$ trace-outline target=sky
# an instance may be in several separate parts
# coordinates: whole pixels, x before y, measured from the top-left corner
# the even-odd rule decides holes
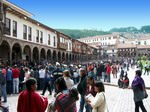
[[[146,25],[150,25],[150,0],[7,0],[18,6],[33,14],[33,19],[34,19],[52,28],[58,29],[95,29],[100,30],[107,31],[115,27],[117,28],[124,27],[135,26],[133,27],[139,28],[142,26]]]

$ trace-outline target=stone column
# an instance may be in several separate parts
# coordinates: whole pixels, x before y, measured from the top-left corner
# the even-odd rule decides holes
[[[10,48],[10,52],[8,53],[10,53],[9,57],[10,65],[12,65],[12,48]]]

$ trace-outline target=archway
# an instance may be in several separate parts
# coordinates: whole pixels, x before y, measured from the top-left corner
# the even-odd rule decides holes
[[[77,58],[78,62],[80,59],[79,58],[80,56],[78,54],[78,60]]]
[[[12,48],[12,61],[15,63],[19,61],[21,58],[22,60],[22,54],[21,56],[22,52],[21,47],[19,43],[15,43]]]
[[[3,41],[1,45],[0,46],[0,56],[3,61],[6,62],[10,63],[10,46],[8,42],[7,41]],[[12,57],[11,56],[11,58],[12,58]]]
[[[55,63],[57,58],[56,55],[56,51],[54,49],[53,54],[53,60]]]
[[[66,61],[70,61],[68,59],[68,53],[66,53]]]
[[[74,58],[75,61],[77,61],[77,55],[75,55]]]
[[[69,56],[69,60],[72,61],[71,54]]]
[[[45,50],[46,49],[42,48],[40,54],[40,61],[44,61],[46,58],[46,57],[45,54],[46,56]]]
[[[33,52],[33,61],[37,63],[39,62],[39,51],[37,47],[34,47]]]
[[[62,56],[62,61],[66,61],[65,54],[63,51]]]
[[[59,50],[58,55],[58,61],[61,62],[61,54]]]
[[[50,61],[51,61],[51,52],[50,48],[47,52],[47,60]]]
[[[31,60],[31,49],[29,45],[26,45],[23,50],[23,59],[29,61]]]
[[[72,61],[76,60],[74,58],[74,53],[72,56]]]

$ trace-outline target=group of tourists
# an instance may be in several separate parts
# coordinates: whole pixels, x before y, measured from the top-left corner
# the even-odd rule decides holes
[[[86,112],[103,112],[107,111],[107,105],[105,95],[105,90],[103,82],[111,83],[111,77],[115,78],[119,78],[118,81],[118,86],[121,88],[128,88],[129,84],[129,80],[127,72],[125,72],[129,70],[129,66],[133,66],[135,64],[124,61],[125,62],[101,61],[97,63],[79,64],[71,64],[67,65],[67,64],[55,62],[57,63],[53,66],[50,62],[45,65],[31,66],[20,66],[16,64],[12,67],[6,66],[0,66],[0,90],[1,88],[0,96],[3,96],[3,103],[7,103],[7,94],[19,94],[17,110],[19,112],[44,112],[48,108],[48,112],[55,112],[56,110],[59,112],[83,112],[85,107]],[[139,101],[135,100],[136,110],[140,107],[144,108],[142,98],[138,100]],[[54,95],[55,100],[48,102],[48,99],[44,95],[48,88],[49,95]],[[132,83],[132,87],[136,98],[136,86],[140,86]],[[79,94],[80,96],[80,105],[79,110],[77,110],[76,101],[79,100]],[[145,90],[144,82],[140,81],[143,83],[140,83],[143,88],[140,90]],[[92,100],[87,98],[86,98],[89,94],[93,96]],[[36,93],[36,89],[42,90],[41,94]],[[136,75],[140,77],[140,73],[136,71]],[[121,73],[119,77],[117,76],[118,72]],[[147,111],[142,111],[145,112]]]

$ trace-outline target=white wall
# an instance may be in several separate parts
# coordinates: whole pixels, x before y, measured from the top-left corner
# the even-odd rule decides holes
[[[67,51],[72,51],[72,41],[71,40],[67,40],[68,46]]]
[[[15,38],[22,40],[28,41],[28,27],[29,25],[32,29],[32,41],[33,43],[37,43],[36,40],[36,30],[39,30],[39,41],[40,39],[40,31],[44,32],[43,33],[43,43],[44,45],[48,45],[48,35],[49,33],[51,37],[51,41],[50,39],[51,42],[50,46],[55,48],[57,47],[57,37],[56,33],[50,31],[37,25],[30,22],[24,19],[25,18],[20,18],[12,14],[7,12],[6,15],[6,17],[10,19],[11,21],[11,33],[10,37]],[[12,31],[13,29],[13,20],[17,22],[17,37],[13,37]],[[27,40],[23,39],[23,25],[26,25],[27,27]],[[54,46],[53,42],[54,43],[53,37],[55,36],[56,44],[55,42],[56,46],[54,47]],[[40,45],[40,40],[39,43]]]

